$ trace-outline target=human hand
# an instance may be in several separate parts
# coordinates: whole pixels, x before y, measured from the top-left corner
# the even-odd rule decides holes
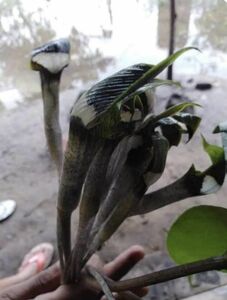
[[[97,290],[93,290],[83,281],[73,285],[60,285],[60,270],[59,265],[57,262],[56,264],[26,281],[6,289],[0,293],[0,300],[24,300],[28,299],[43,300],[50,300],[54,299],[63,300],[81,299],[97,300],[101,298],[100,294]],[[98,256],[94,255],[89,262],[89,264],[103,272],[107,276],[114,280],[118,280],[130,271],[134,265],[144,257],[144,251],[142,247],[134,245],[125,251],[112,261],[103,266]],[[147,291],[145,288],[134,291],[137,295],[144,296]],[[120,296],[116,299],[121,299]]]

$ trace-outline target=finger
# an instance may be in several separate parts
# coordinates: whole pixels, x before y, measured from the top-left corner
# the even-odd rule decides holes
[[[83,299],[87,299],[85,300],[92,299],[99,299],[98,294],[99,296],[100,292],[101,291],[89,289],[85,282],[81,282],[77,285],[78,284],[68,285],[63,285],[54,291],[49,293],[43,294],[35,298],[35,300],[66,300]]]
[[[149,288],[147,287],[142,287],[144,288],[139,288],[131,290],[131,292],[132,292],[136,295],[140,297],[143,297],[147,295],[149,290]]]
[[[44,271],[43,271],[29,279],[8,289],[5,289],[2,294],[0,294],[1,298],[3,293],[3,299],[12,299],[21,300],[29,299],[33,298],[42,293],[46,293],[54,290],[59,286],[60,282],[60,271],[59,264],[57,263]],[[6,294],[5,298],[4,297]]]
[[[118,295],[114,298],[117,300],[140,300],[141,298],[134,294],[130,292],[120,292],[122,293],[118,293]]]
[[[113,293],[114,298],[117,300],[137,300],[142,299],[139,296],[131,292],[122,292],[118,293]],[[104,296],[100,299],[103,300],[107,300],[106,296]]]
[[[104,264],[103,262],[97,254],[94,254],[89,260],[87,264],[90,266],[91,266],[100,271],[103,271]]]
[[[103,270],[106,276],[107,276],[114,280],[118,280],[121,278],[131,270],[136,264],[138,262],[143,258],[145,254],[144,252],[144,248],[138,245],[133,245],[135,246],[132,246],[128,249],[115,258],[114,260],[104,266]]]
[[[139,297],[143,297],[147,295],[148,294],[149,288],[147,287],[142,287],[144,288],[140,288],[131,290],[132,293]],[[125,298],[125,294],[123,293],[117,294],[119,293],[113,293],[114,296],[116,300],[119,299],[117,300],[125,299],[124,296]],[[100,299],[102,300],[106,300],[108,299],[104,296]]]

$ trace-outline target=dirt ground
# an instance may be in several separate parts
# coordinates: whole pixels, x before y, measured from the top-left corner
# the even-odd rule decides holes
[[[0,278],[16,272],[22,258],[29,249],[40,242],[52,242],[56,247],[56,203],[58,187],[57,173],[48,155],[45,142],[42,118],[42,101],[38,99],[31,102],[22,104],[14,110],[2,112],[0,119],[0,180],[1,184],[0,199],[14,199],[17,203],[17,209],[14,215],[6,221],[0,224]],[[143,266],[148,266],[148,260],[152,257],[158,257],[159,263],[165,253],[165,238],[167,230],[178,214],[187,208],[202,203],[213,205],[227,206],[226,194],[227,190],[227,184],[215,195],[184,200],[180,203],[171,205],[143,216],[134,217],[127,220],[107,243],[101,252],[101,256],[107,261],[132,244],[138,244],[143,245],[148,256],[147,261]],[[217,123],[227,118],[226,81],[218,81],[218,85],[206,93],[187,88],[186,92],[193,100],[204,106],[197,109],[198,114],[202,116],[201,132],[211,141],[220,143],[220,137],[211,133]],[[190,143],[171,150],[168,158],[166,171],[162,178],[154,188],[162,186],[173,181],[187,170],[193,161],[199,170],[209,165],[209,161],[201,148],[200,134],[198,133]],[[65,137],[67,136],[68,122],[68,113],[76,95],[74,90],[66,90],[61,95],[61,120]],[[164,106],[169,90],[165,89],[158,93],[159,110]],[[157,259],[155,258],[152,269],[157,265]],[[135,272],[141,274],[143,267]],[[178,298],[163,298],[159,299],[180,299]],[[149,299],[156,299],[153,295]]]

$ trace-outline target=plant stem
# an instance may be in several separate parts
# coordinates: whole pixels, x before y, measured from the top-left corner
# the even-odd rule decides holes
[[[59,177],[60,177],[62,167],[63,155],[62,138],[62,134],[60,125],[59,120],[59,86],[60,82],[61,72],[56,74],[52,74],[46,71],[41,71],[40,73],[41,81],[43,102],[44,118],[44,123],[45,131],[47,142],[51,157],[55,163],[58,171]]]
[[[131,216],[143,214],[148,213],[179,201],[192,197],[201,195],[200,190],[202,182],[200,178],[195,177],[195,170],[193,166],[181,177],[174,182],[158,190],[144,195],[139,204],[131,213]]]
[[[112,293],[113,292],[121,292],[148,286],[160,283],[179,278],[199,273],[207,271],[216,270],[221,270],[227,268],[227,254],[222,256],[218,256],[178,266],[176,266],[166,269],[158,271],[145,275],[131,279],[116,282],[106,277],[104,277]],[[87,283],[91,287],[96,290],[100,290],[100,287],[98,283],[85,275],[86,276],[84,279]]]
[[[127,280],[116,282],[108,282],[108,285],[113,292],[118,292],[151,285],[156,284],[183,277],[199,273],[212,270],[219,270],[227,268],[227,254],[222,256],[212,257],[204,260],[173,267],[142,276]]]

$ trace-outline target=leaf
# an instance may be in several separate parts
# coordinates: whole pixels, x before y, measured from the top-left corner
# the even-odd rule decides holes
[[[221,147],[214,145],[209,144],[203,136],[202,135],[202,139],[204,150],[206,151],[210,158],[213,164],[218,164],[219,160],[220,160],[220,156],[224,155],[223,154],[223,149]]]
[[[154,116],[154,114],[152,113],[148,114],[143,121],[136,131],[138,132],[147,127],[148,125],[151,126],[155,127],[157,124],[157,122],[165,118],[172,116],[190,106],[199,106],[200,108],[200,105],[195,103],[189,102],[185,102],[177,105],[175,105],[164,111],[158,115]]]
[[[156,65],[149,71],[145,74],[143,76],[140,80],[141,82],[145,80],[145,78],[154,78],[170,65],[180,56],[184,53],[190,50],[198,50],[199,52],[199,49],[195,47],[186,47],[180,50],[179,50],[168,57],[162,61],[158,64]]]
[[[184,264],[208,258],[214,256],[223,255],[227,249],[227,209],[220,207],[204,205],[191,208],[182,214],[174,223],[168,233],[167,242],[168,251],[174,261],[179,264]]]
[[[175,85],[179,87],[181,86],[179,82],[170,80],[154,79],[153,78],[152,82],[146,84],[138,89],[133,93],[129,96],[124,99],[124,101],[125,103],[128,99],[145,92],[146,91],[152,89],[154,89],[161,86],[166,85]]]
[[[225,159],[227,162],[227,122],[223,122],[221,123],[215,128],[213,132],[216,133],[221,133],[222,141],[223,146],[225,154]]]
[[[203,172],[199,175],[203,177],[203,181],[201,191],[202,194],[208,194],[212,193],[217,192],[223,183],[225,178],[225,159],[224,150],[223,148],[216,145],[214,145],[208,144],[204,137],[203,138],[203,145],[204,149],[208,154],[211,159],[212,163],[213,163],[212,166]]]
[[[165,59],[156,65],[153,66],[145,73],[132,84],[128,87],[128,89],[121,94],[116,100],[116,102],[118,102],[122,100],[127,96],[131,94],[139,88],[146,84],[148,81],[153,79],[159,74],[166,68],[170,65],[180,56],[185,52],[189,51],[190,50],[198,50],[198,48],[192,47],[186,47],[176,52]],[[111,104],[114,105],[114,103]]]
[[[200,105],[196,103],[190,102],[183,102],[183,103],[175,105],[171,107],[155,117],[153,121],[153,122],[157,122],[159,120],[167,117],[172,116],[179,112],[180,112],[186,108],[192,106],[199,106],[200,108]]]

